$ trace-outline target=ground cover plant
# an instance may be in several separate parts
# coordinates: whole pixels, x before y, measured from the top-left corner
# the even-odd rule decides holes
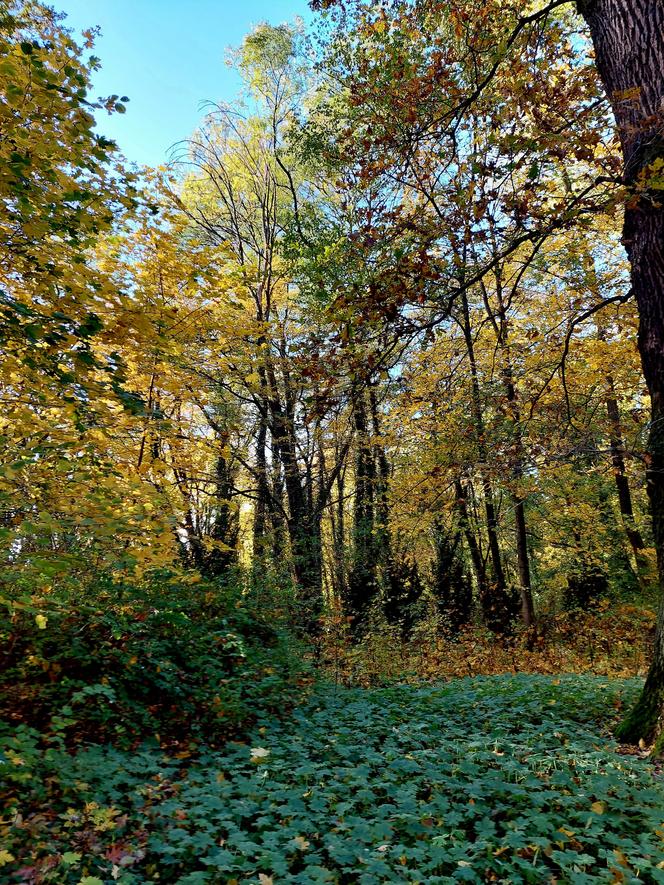
[[[399,685],[373,690],[323,686],[281,723],[266,719],[245,741],[232,743],[222,750],[169,755],[149,744],[133,752],[92,745],[67,758],[63,748],[37,749],[36,735],[24,728],[2,742],[2,772],[20,790],[4,794],[2,881],[133,885],[141,882],[214,883],[410,883],[484,882],[529,883],[664,882],[664,784],[661,771],[639,755],[623,754],[608,733],[613,719],[639,692],[640,680],[610,680],[599,677],[503,675],[416,686]]]

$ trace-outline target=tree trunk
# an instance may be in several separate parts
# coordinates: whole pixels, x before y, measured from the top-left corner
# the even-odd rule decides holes
[[[512,497],[514,506],[515,528],[518,571],[519,575],[522,621],[527,628],[533,627],[535,623],[535,614],[532,593],[529,554],[528,550],[524,500],[515,493]]]
[[[336,479],[336,506],[331,514],[334,556],[334,578],[335,590],[338,600],[341,601],[345,598],[347,587],[345,508],[345,477],[346,471],[344,467],[338,471]]]
[[[286,524],[283,511],[284,487],[281,465],[277,457],[272,458],[272,499],[270,509],[271,532],[272,532],[271,544],[272,562],[278,566],[283,562],[287,554]]]
[[[214,520],[211,529],[210,536],[213,541],[219,542],[219,546],[213,546],[206,557],[206,573],[212,577],[220,577],[224,575],[234,566],[238,565],[239,513],[237,507],[233,504],[234,474],[232,464],[221,452],[217,458],[216,468]],[[226,440],[220,440],[220,444],[226,445]]]
[[[645,544],[634,515],[631,491],[626,466],[626,453],[617,391],[613,376],[610,372],[605,375],[605,402],[609,426],[609,446],[622,526],[632,549],[637,579],[643,588],[652,582],[647,559],[644,555]],[[594,260],[589,259],[589,272],[591,276],[593,290],[597,304],[602,303]],[[608,337],[601,311],[596,318],[598,340],[605,342]]]
[[[652,511],[654,540],[657,553],[660,584],[660,602],[653,660],[640,701],[619,728],[619,738],[631,741],[659,739],[657,749],[663,752],[662,722],[664,718],[664,535],[664,209],[660,191],[650,191],[647,187],[648,167],[655,161],[664,159],[664,3],[660,0],[579,0],[578,7],[589,26],[595,51],[597,67],[615,114],[623,153],[625,182],[628,187],[638,186],[625,208],[623,240],[631,263],[631,281],[640,316],[639,347],[652,405],[652,416],[648,448],[648,490]]]
[[[498,535],[498,520],[493,491],[487,470],[488,454],[477,367],[471,324],[470,312],[467,297],[464,291],[461,298],[463,313],[463,331],[470,364],[472,389],[471,398],[471,407],[475,427],[482,489],[487,528],[487,538],[493,574],[493,583],[487,590],[485,596],[480,598],[485,623],[493,631],[499,633],[510,633],[514,612],[504,573]]]
[[[346,606],[349,616],[353,618],[352,629],[355,634],[361,633],[367,619],[372,604],[378,593],[378,562],[376,554],[376,467],[370,437],[364,390],[355,393],[352,404],[355,435],[355,486],[352,535],[352,563],[347,583]]]
[[[453,526],[449,530],[441,518],[435,520],[433,527],[433,540],[435,556],[432,572],[432,588],[439,612],[444,620],[444,629],[450,636],[456,636],[464,626],[470,622],[472,610],[472,587],[466,575],[462,559],[459,555],[462,541],[462,527],[460,518],[453,520]]]
[[[494,276],[496,307],[492,307],[489,292],[484,281],[479,282],[487,315],[496,335],[496,341],[501,357],[501,373],[507,402],[505,412],[512,427],[511,449],[515,452],[510,458],[514,484],[511,495],[514,512],[514,525],[522,621],[529,630],[535,623],[535,612],[532,592],[525,505],[520,489],[524,471],[524,450],[520,411],[510,348],[508,310],[504,296],[504,267],[498,259],[493,272]],[[489,220],[494,257],[500,259],[493,218]],[[517,276],[509,298],[510,302],[515,298],[521,277]]]
[[[607,388],[606,399],[606,408],[611,427],[609,444],[621,519],[626,534],[632,549],[639,579],[642,584],[648,583],[647,578],[648,569],[643,554],[645,543],[637,525],[634,514],[631,493],[625,460],[625,446],[623,438],[619,407],[613,377],[607,374],[606,381]]]
[[[390,474],[390,467],[385,448],[380,439],[381,435],[380,421],[375,386],[371,385],[369,389],[369,398],[372,422],[372,432],[374,439],[373,449],[376,480],[376,486],[374,498],[376,542],[376,552],[380,562],[384,565],[390,558],[389,509],[389,501],[388,497]]]
[[[465,537],[477,586],[478,594],[480,601],[489,593],[488,582],[484,560],[476,537],[472,529],[468,510],[467,495],[461,480],[456,478],[454,485],[455,495],[455,507],[459,516],[459,522]]]
[[[314,635],[318,633],[323,605],[321,515],[312,504],[311,489],[307,489],[298,459],[298,446],[295,427],[295,394],[288,374],[284,369],[283,378],[285,393],[281,398],[274,368],[268,361],[265,371],[267,383],[270,426],[272,440],[273,456],[278,458],[283,469],[283,480],[288,507],[287,525],[291,551],[293,571],[301,609],[299,613],[300,622],[304,630]]]
[[[508,339],[508,327],[506,314],[499,285],[497,291],[500,305],[499,318],[499,342],[504,363],[502,372],[507,401],[509,417],[513,428],[515,452],[512,468],[516,487],[511,496],[514,508],[515,534],[522,620],[525,626],[530,629],[535,625],[535,612],[532,591],[525,508],[525,500],[517,489],[523,477],[523,441],[521,427],[521,418]]]
[[[257,487],[253,523],[253,567],[257,577],[261,576],[265,567],[267,551],[267,516],[269,501],[269,492],[267,476],[267,459],[266,455],[267,441],[267,426],[265,417],[261,415],[256,441],[256,465]]]

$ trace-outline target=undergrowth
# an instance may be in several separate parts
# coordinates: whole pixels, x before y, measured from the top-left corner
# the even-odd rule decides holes
[[[635,699],[641,681],[579,676],[502,676],[368,690],[324,685],[284,721],[265,716],[246,742],[229,743],[223,751],[170,754],[149,743],[132,752],[92,745],[70,756],[62,745],[41,749],[37,733],[21,727],[3,745],[2,882],[102,885],[152,882],[263,885],[274,883],[429,883],[477,882],[530,883],[664,882],[664,791],[659,770],[637,755],[623,755],[607,732],[618,712]]]
[[[240,575],[230,581],[186,583],[181,576],[157,573],[130,587],[100,579],[96,585],[79,588],[77,597],[69,587],[41,598],[28,593],[0,606],[0,718],[14,727],[24,724],[38,730],[44,742],[64,741],[69,748],[93,741],[131,747],[156,734],[173,746],[201,740],[217,745],[244,733],[260,712],[280,713],[302,697],[301,683],[308,680],[306,655],[282,616],[265,603],[260,608],[246,592]]]
[[[595,611],[541,613],[535,630],[518,629],[512,637],[499,641],[495,634],[480,626],[469,625],[454,635],[447,635],[444,623],[435,617],[424,617],[406,642],[398,629],[379,619],[372,624],[360,642],[353,642],[349,621],[339,614],[328,617],[323,643],[322,658],[326,670],[334,681],[350,686],[377,686],[399,681],[437,680],[443,678],[523,672],[544,674],[575,673],[627,678],[645,676],[651,658],[656,616],[653,608],[642,604],[613,604],[604,599]]]

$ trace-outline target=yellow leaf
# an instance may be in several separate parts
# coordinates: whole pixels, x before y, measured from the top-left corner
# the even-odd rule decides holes
[[[15,860],[15,858],[9,851],[5,850],[0,850],[0,867]]]
[[[604,814],[605,808],[604,802],[597,801],[592,803],[591,807],[594,812],[599,815]]]
[[[38,628],[42,630],[46,629],[48,618],[41,614],[35,615],[35,622]]]
[[[629,867],[629,863],[628,859],[624,853],[618,849],[614,849],[614,854],[617,860],[622,866]]]

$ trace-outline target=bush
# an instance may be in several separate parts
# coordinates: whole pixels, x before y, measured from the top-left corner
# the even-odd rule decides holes
[[[59,734],[69,744],[92,740],[110,741],[125,747],[156,734],[162,742],[177,743],[204,738],[207,743],[217,743],[241,732],[261,714],[282,710],[298,693],[306,656],[293,648],[295,640],[269,611],[259,611],[246,605],[240,579],[225,583],[188,582],[161,572],[139,586],[122,586],[103,580],[87,590],[88,605],[46,608],[14,610],[0,616],[0,630],[6,648],[0,692],[0,715],[11,724],[25,723],[45,734]]]

